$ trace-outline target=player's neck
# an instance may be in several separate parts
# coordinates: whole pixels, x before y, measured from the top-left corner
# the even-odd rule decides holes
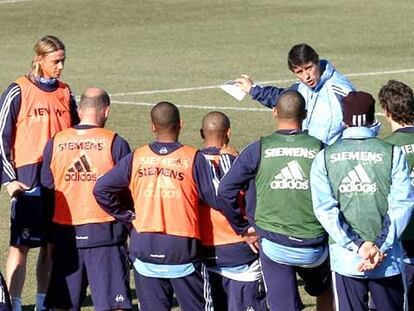
[[[413,127],[414,125],[412,124],[400,124],[392,120],[390,121],[391,127],[391,128],[393,132],[399,129],[405,128],[408,127]]]
[[[216,148],[220,149],[227,143],[222,139],[205,139],[203,145],[204,148]]]
[[[156,136],[156,141],[162,143],[173,143],[178,141],[178,134],[164,133],[157,133]]]
[[[276,125],[276,130],[290,130],[301,131],[302,129],[302,124],[295,121],[291,121],[279,119]]]
[[[88,125],[92,126],[103,127],[103,126],[99,121],[92,119],[84,119],[80,121],[78,125]]]

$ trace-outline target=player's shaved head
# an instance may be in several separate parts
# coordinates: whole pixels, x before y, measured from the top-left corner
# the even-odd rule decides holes
[[[157,131],[162,131],[173,132],[177,131],[180,127],[180,114],[178,108],[173,104],[164,100],[163,102],[160,102],[153,107],[150,114],[152,123],[156,127]]]
[[[299,92],[291,90],[293,91],[287,91],[280,95],[277,101],[276,105],[277,117],[280,119],[285,119],[296,120],[300,121],[304,118],[306,106],[305,101],[302,95]]]
[[[208,112],[203,118],[202,121],[202,128],[204,136],[221,135],[222,135],[227,132],[230,127],[230,121],[228,117],[223,113],[218,111]]]
[[[102,110],[104,108],[109,106],[110,104],[110,100],[109,96],[105,90],[98,88],[87,88],[81,96],[79,107],[81,110],[87,108],[93,108],[98,110]]]

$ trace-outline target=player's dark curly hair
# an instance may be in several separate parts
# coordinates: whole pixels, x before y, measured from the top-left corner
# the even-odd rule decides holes
[[[407,85],[401,82],[394,80],[389,80],[386,85],[385,85],[380,89],[378,97],[379,97],[381,107],[387,112],[394,121],[402,125],[410,125],[414,124],[414,101],[413,90]]]

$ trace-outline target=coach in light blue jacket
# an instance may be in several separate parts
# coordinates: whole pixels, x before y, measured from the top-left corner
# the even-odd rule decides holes
[[[334,67],[326,60],[319,60],[319,56],[308,44],[299,44],[292,47],[288,55],[288,64],[289,68],[297,77],[300,81],[288,88],[281,88],[273,86],[267,86],[253,85],[252,79],[245,75],[235,81],[245,92],[250,94],[253,99],[270,108],[274,107],[280,94],[287,90],[298,90],[306,100],[307,117],[303,122],[302,128],[309,131],[309,134],[317,138],[328,145],[334,143],[340,136],[343,131],[341,101],[350,91],[354,90],[353,86],[346,78],[336,71]]]
[[[380,310],[395,311],[404,309],[404,281],[402,275],[403,255],[399,238],[410,218],[414,204],[413,191],[410,182],[408,166],[405,157],[399,148],[377,139],[374,131],[369,126],[375,122],[375,100],[366,92],[351,92],[344,99],[343,117],[346,128],[343,133],[342,139],[327,147],[316,156],[311,169],[311,188],[314,213],[330,237],[330,257],[337,310],[368,310],[367,299],[369,291],[376,306],[381,306]]]

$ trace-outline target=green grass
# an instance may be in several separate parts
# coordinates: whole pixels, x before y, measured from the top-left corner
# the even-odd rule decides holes
[[[120,1],[94,0],[49,1],[39,0],[7,4],[0,0],[0,30],[2,41],[0,52],[0,92],[20,75],[27,71],[33,55],[32,48],[36,41],[45,34],[54,34],[62,38],[67,48],[67,61],[63,78],[78,97],[87,86],[103,86],[110,94],[218,85],[227,80],[236,78],[242,73],[248,73],[258,81],[266,81],[294,79],[286,64],[286,55],[292,44],[307,42],[317,50],[322,58],[328,58],[343,74],[376,73],[349,76],[358,89],[370,92],[376,97],[380,87],[393,77],[414,87],[414,71],[402,73],[401,70],[414,68],[413,37],[413,21],[414,5],[413,1],[330,1],[326,0],[274,1],[211,0],[207,1],[185,0]],[[189,91],[112,96],[113,104],[107,127],[118,132],[134,147],[152,140],[148,119],[149,106],[115,104],[120,102],[155,103],[161,100],[168,100],[180,105],[224,107],[248,107],[259,108],[258,104],[248,99],[238,102],[216,88]],[[239,149],[259,136],[273,131],[273,122],[269,112],[224,110],[232,120],[233,133],[232,142]],[[181,108],[182,116],[185,123],[181,137],[183,143],[200,146],[198,133],[201,117],[209,110]],[[0,230],[0,268],[4,270],[9,235],[8,231],[9,211],[8,200],[3,190],[1,195]],[[34,264],[35,250],[30,258],[24,297],[24,304],[33,305],[35,292]],[[314,310],[314,300],[304,295],[307,310]],[[386,135],[389,131],[388,126],[384,126],[380,135]],[[386,75],[385,71],[400,71]]]

